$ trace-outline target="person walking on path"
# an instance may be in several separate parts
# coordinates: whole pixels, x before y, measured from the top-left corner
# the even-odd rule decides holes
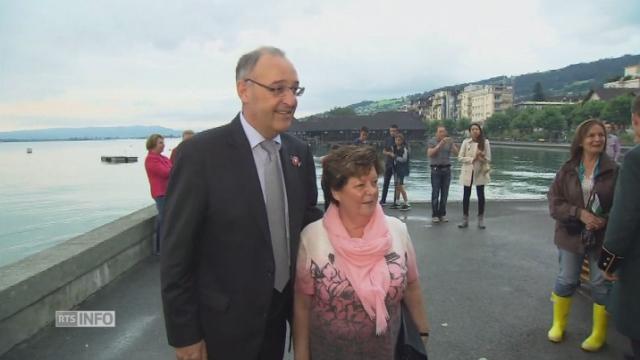
[[[621,152],[621,143],[618,137],[613,132],[613,125],[609,122],[605,122],[605,127],[607,134],[607,146],[606,151],[607,155],[611,158],[616,162],[618,162]]]
[[[607,309],[612,315],[613,320],[619,332],[629,338],[632,346],[634,359],[640,359],[640,190],[640,145],[637,145],[625,154],[616,187],[610,219],[606,232],[600,264],[605,271],[604,277],[614,282]],[[633,101],[632,114],[632,126],[635,133],[635,144],[640,144],[640,95]]]
[[[395,159],[395,174],[394,183],[395,187],[394,192],[394,200],[392,208],[397,208],[403,211],[408,211],[411,207],[408,201],[407,193],[404,184],[404,179],[409,175],[410,169],[410,161],[409,150],[403,134],[398,132],[395,137],[394,151]],[[402,204],[397,203],[402,195],[403,200]]]
[[[170,157],[171,160],[174,164],[176,156],[180,149],[180,145],[185,141],[189,140],[195,134],[193,130],[184,130],[182,134],[182,139],[181,143],[176,146],[172,151]]]
[[[353,143],[355,145],[369,145],[368,136],[369,129],[365,126],[364,125],[362,128],[361,126],[359,133],[359,137],[354,140]]]
[[[151,134],[146,142],[146,146],[148,153],[145,159],[145,168],[150,185],[151,195],[155,202],[158,214],[156,218],[156,228],[153,246],[152,253],[159,256],[161,247],[161,232],[164,216],[165,196],[172,166],[171,160],[162,154],[165,148],[164,137],[159,134]]]
[[[432,223],[448,222],[446,215],[446,208],[451,178],[451,155],[458,156],[459,148],[448,135],[446,127],[442,126],[438,126],[435,137],[430,139],[428,143],[427,154],[429,160],[432,191],[431,197],[432,213]]]
[[[458,158],[461,164],[461,168],[460,181],[464,188],[463,197],[463,221],[457,226],[460,228],[468,228],[470,199],[472,187],[475,183],[478,200],[478,229],[485,229],[484,219],[485,203],[485,197],[484,188],[490,181],[490,172],[491,152],[489,140],[484,137],[482,126],[478,123],[472,123],[469,127],[469,138],[465,139],[461,145]]]
[[[382,195],[380,202],[381,206],[386,206],[386,200],[391,180],[395,173],[395,155],[393,151],[393,147],[395,146],[395,136],[399,131],[398,126],[394,124],[389,128],[389,135],[384,139],[383,148],[383,155],[385,159],[385,164]]]
[[[580,345],[584,351],[598,351],[606,341],[607,323],[607,315],[605,309],[609,286],[597,264],[601,250],[609,212],[612,205],[618,165],[605,154],[606,142],[606,132],[604,126],[598,119],[588,119],[578,126],[570,150],[570,159],[559,169],[547,195],[550,214],[555,221],[554,242],[559,252],[559,271],[551,297],[553,304],[553,324],[548,333],[548,339],[553,342],[562,342],[572,298],[578,286],[580,274],[584,258],[589,259],[591,294],[594,301],[593,308],[593,327],[591,335]]]

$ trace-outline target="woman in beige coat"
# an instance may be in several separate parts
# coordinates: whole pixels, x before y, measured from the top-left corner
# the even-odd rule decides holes
[[[460,228],[468,228],[469,205],[471,193],[471,188],[475,183],[478,200],[478,228],[485,229],[483,219],[484,215],[485,201],[484,187],[489,183],[490,179],[489,173],[490,171],[491,151],[489,142],[484,136],[481,125],[477,123],[472,123],[469,127],[470,138],[465,139],[460,147],[458,158],[461,164],[460,182],[464,186],[463,203],[463,222],[457,226]]]

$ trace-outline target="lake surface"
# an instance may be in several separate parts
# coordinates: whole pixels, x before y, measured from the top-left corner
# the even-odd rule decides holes
[[[0,267],[114,220],[153,203],[144,167],[146,152],[144,138],[127,140],[0,143]],[[557,170],[568,156],[568,151],[493,147],[492,183],[486,187],[486,199],[542,199]],[[430,184],[429,171],[424,148],[413,146],[411,160],[411,174],[405,181],[410,202],[430,200]],[[139,162],[128,164],[107,164],[100,161],[102,155],[139,156]],[[458,184],[459,165],[454,161],[452,182],[449,199],[453,201],[462,199],[462,186]],[[180,139],[166,139],[166,156]],[[321,148],[315,156],[316,167],[327,148]],[[33,154],[26,154],[27,148],[33,148]],[[320,173],[318,168],[318,187]],[[392,191],[387,201],[391,200]]]

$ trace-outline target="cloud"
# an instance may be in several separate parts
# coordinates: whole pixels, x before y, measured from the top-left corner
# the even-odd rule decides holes
[[[396,1],[332,0],[320,2],[284,0],[269,4],[257,0],[227,1],[185,0],[181,1],[121,0],[102,1],[51,0],[38,2],[0,2],[0,106],[0,131],[34,127],[138,124],[155,124],[179,128],[185,127],[202,128],[218,125],[231,119],[239,109],[234,82],[235,63],[240,55],[260,45],[269,44],[283,48],[293,62],[307,91],[300,101],[298,115],[305,115],[364,100],[402,96],[438,87],[500,75],[512,75],[561,67],[566,65],[636,52],[640,45],[640,26],[632,14],[640,14],[640,4],[633,0],[622,0],[591,4],[573,0],[561,2],[547,0],[525,1],[488,0],[481,2],[400,0]]]

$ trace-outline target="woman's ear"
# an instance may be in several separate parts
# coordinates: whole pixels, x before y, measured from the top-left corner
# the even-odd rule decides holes
[[[331,190],[331,194],[334,200],[338,203],[340,202],[340,192],[335,190]]]

